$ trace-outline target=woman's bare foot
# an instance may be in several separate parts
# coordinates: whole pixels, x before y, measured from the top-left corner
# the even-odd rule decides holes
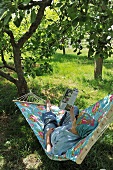
[[[46,104],[46,108],[47,112],[51,110],[50,107],[51,109],[51,104],[50,100],[47,99]]]

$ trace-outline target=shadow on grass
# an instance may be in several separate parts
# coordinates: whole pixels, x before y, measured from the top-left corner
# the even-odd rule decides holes
[[[87,80],[85,77],[82,79],[83,83],[89,86],[89,87],[93,87],[94,90],[98,90],[107,92],[108,94],[112,94],[113,92],[113,79],[112,74],[108,73],[106,73],[106,74],[108,78],[106,79],[100,80],[96,80],[92,79],[94,80],[90,79],[92,80]]]
[[[59,63],[68,62],[75,62],[81,64],[94,64],[94,59],[92,56],[90,59],[85,55],[70,54],[65,54],[65,55],[60,53],[56,53],[53,58],[51,58],[50,62],[61,62]],[[110,69],[113,68],[113,60],[111,57],[110,60],[104,60],[103,64],[106,69]]]
[[[81,165],[77,165],[77,164],[71,161],[58,162],[56,161],[50,160],[46,155],[36,137],[26,121],[20,112],[17,108],[12,101],[17,96],[15,87],[11,84],[10,83],[4,84],[0,83],[0,99],[1,103],[2,113],[0,117],[0,129],[1,133],[0,140],[0,150],[1,154],[0,159],[1,163],[0,165],[1,170],[25,170],[29,169],[32,170],[38,169],[36,170],[63,170],[61,169],[70,170],[81,170],[85,169],[92,170],[98,170],[103,168],[107,170],[112,170],[113,164],[113,152],[112,154],[113,147],[113,143],[111,142],[113,137],[112,130],[107,130],[104,135],[97,142],[92,148]],[[43,87],[46,91],[42,93],[41,97],[47,98],[45,97],[50,97],[51,101],[54,103],[58,103],[60,99],[60,97],[66,87],[65,88],[62,84],[58,86],[54,86],[49,84],[47,84]],[[85,106],[84,100],[79,99],[78,97],[77,102],[79,106],[81,105]],[[41,91],[41,87],[38,86],[38,94],[37,93],[37,89],[33,89],[34,93],[36,92],[37,95],[41,96],[40,95]],[[95,87],[94,82],[89,82],[88,82],[90,85]],[[83,95],[85,96],[80,96],[84,98],[87,96]]]
[[[14,169],[19,170],[24,170],[26,166],[24,162],[24,159],[25,157],[33,152],[37,149],[37,150],[41,150],[41,147],[36,138],[33,132],[30,128],[28,124],[23,117],[19,111],[18,111],[11,115],[5,115],[0,116],[0,125],[2,126],[1,129],[1,135],[0,139],[1,139],[0,145],[1,155],[3,160],[3,164],[1,168],[1,170],[10,170]]]
[[[65,55],[60,53],[56,53],[52,59],[51,57],[51,61],[54,62],[61,62],[59,63],[68,62],[75,62],[85,64],[90,64],[94,63],[93,58],[88,59],[88,57],[87,56],[72,54],[65,54]]]
[[[0,79],[0,113],[4,113],[3,112],[10,114],[9,112],[12,112],[13,114],[14,108],[14,103],[12,101],[17,95],[16,87],[12,84],[8,82],[1,78]]]

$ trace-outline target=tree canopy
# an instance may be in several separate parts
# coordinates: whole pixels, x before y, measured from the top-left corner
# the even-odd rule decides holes
[[[1,45],[0,43],[1,55],[2,64],[1,66],[0,75],[15,84],[18,90],[19,95],[25,94],[28,90],[27,83],[24,76],[24,72],[22,68],[22,56],[21,54],[25,44],[28,40],[33,34],[36,30],[37,28],[40,24],[44,16],[44,12],[46,7],[51,6],[52,0],[33,1],[31,0],[19,0],[15,1],[5,0],[6,1],[1,1],[0,7],[0,15],[1,15],[0,19],[1,33],[0,31]],[[6,57],[5,59],[6,51],[12,58],[14,62],[13,66],[10,66],[7,62]],[[13,29],[10,25],[10,22],[13,22],[17,28],[20,28],[20,34],[16,36],[15,31],[13,33]],[[16,78],[12,75],[8,74],[10,73],[3,68],[9,69],[14,72],[16,73]],[[28,24],[28,28],[23,31],[21,31],[21,27],[22,23],[26,28],[26,24]]]
[[[39,71],[32,66],[37,63],[39,59],[48,58],[59,48],[62,49],[70,43],[75,52],[79,55],[83,49],[82,40],[86,39],[89,57],[94,57],[95,61],[95,70],[94,74],[95,78],[102,77],[102,64],[104,59],[112,55],[112,49],[113,27],[113,4],[112,0],[103,0],[105,1],[97,0],[58,0],[54,1],[50,0],[1,0],[0,7],[0,50],[1,58],[0,71],[0,75],[15,84],[17,88],[20,95],[28,91],[27,83],[25,77],[27,73],[33,76],[38,75]],[[46,62],[39,68],[43,70],[48,68],[48,72],[52,70],[51,66]],[[13,64],[8,63],[9,59],[13,60]],[[29,55],[26,59],[25,55],[29,52]],[[15,72],[12,75],[11,72]]]

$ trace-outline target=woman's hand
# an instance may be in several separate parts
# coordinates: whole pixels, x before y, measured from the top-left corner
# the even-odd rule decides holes
[[[70,111],[71,121],[73,122],[75,118],[74,113],[74,109],[73,105],[70,109]]]
[[[72,107],[74,106],[70,107],[70,113],[74,114],[74,107]]]

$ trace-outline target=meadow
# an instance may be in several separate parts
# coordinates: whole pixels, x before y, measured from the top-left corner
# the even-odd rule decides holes
[[[18,109],[12,101],[12,100],[17,98],[17,91],[14,85],[4,79],[0,76],[0,170],[63,170],[61,169],[70,170],[98,170],[102,169],[111,170],[113,169],[113,124],[111,124],[105,132],[96,143],[92,148],[86,157],[81,165],[77,165],[75,162],[69,161],[65,161],[61,162],[50,160],[45,154],[42,148],[34,134],[26,121]],[[88,60],[86,56],[88,51],[85,51],[79,56],[73,53],[71,49],[66,49],[66,55],[63,55],[60,50],[54,55],[50,58],[50,63],[53,67],[53,73],[49,75],[47,74],[34,78],[30,77],[26,77],[28,84],[30,90],[37,95],[45,99],[49,98],[53,104],[58,105],[66,88],[79,88],[79,93],[75,103],[79,108],[81,110],[93,104],[109,94],[113,94],[113,57],[104,60],[103,67],[103,79],[100,81],[94,80],[94,60],[92,59]]]

